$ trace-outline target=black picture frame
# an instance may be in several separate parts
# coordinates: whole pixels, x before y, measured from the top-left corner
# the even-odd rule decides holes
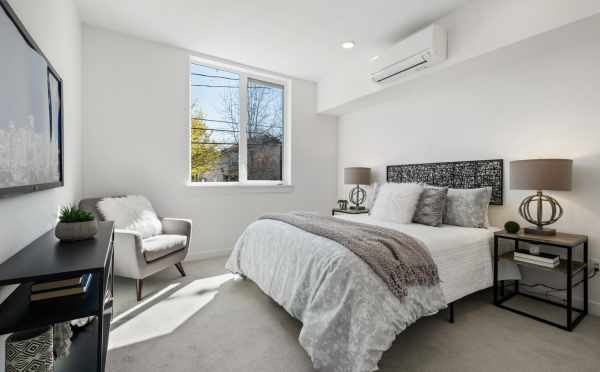
[[[58,84],[57,87],[59,101],[58,108],[58,126],[57,124],[59,144],[58,143],[59,180],[51,182],[45,183],[17,186],[0,188],[0,198],[2,198],[49,189],[56,188],[64,186],[64,133],[63,124],[64,120],[63,89],[63,82],[61,77],[29,33],[26,28],[10,5],[7,0],[0,0],[0,6],[4,13],[15,26],[26,43],[37,53],[43,58],[47,65],[48,69],[48,87],[49,109],[51,114],[53,109],[51,95],[50,78],[55,79]],[[50,115],[50,120],[53,120],[54,115]]]

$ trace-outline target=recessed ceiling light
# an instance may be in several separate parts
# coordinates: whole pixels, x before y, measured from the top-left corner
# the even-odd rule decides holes
[[[347,49],[351,49],[355,47],[355,42],[351,41],[346,41],[341,44],[342,48]]]
[[[377,54],[375,57],[374,55],[371,59],[371,61],[375,61],[375,60],[379,59],[379,57]]]

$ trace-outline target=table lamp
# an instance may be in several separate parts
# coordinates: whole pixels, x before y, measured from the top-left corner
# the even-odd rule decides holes
[[[366,192],[360,185],[370,185],[370,175],[371,171],[370,168],[360,167],[348,167],[344,169],[344,183],[347,184],[357,185],[349,192],[349,200],[354,206],[350,209],[365,209],[360,205],[365,202],[366,198]]]
[[[548,229],[543,227],[554,223],[559,220],[563,214],[563,209],[556,199],[548,195],[544,194],[542,190],[548,190],[567,191],[571,190],[572,184],[572,160],[566,159],[531,159],[527,160],[510,161],[510,188],[520,190],[536,190],[537,193],[526,198],[522,201],[519,207],[519,213],[525,220],[535,225],[535,227],[525,228],[523,232],[527,234],[544,235],[556,235],[556,229]],[[543,203],[548,203],[550,211],[550,216],[544,220],[543,211]],[[531,210],[532,206],[535,207],[534,214]]]

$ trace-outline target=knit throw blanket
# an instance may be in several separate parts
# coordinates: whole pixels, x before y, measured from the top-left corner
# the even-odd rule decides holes
[[[401,300],[406,296],[410,287],[417,286],[434,286],[440,283],[437,267],[427,249],[423,244],[410,236],[398,231],[378,226],[353,222],[332,217],[300,212],[280,214],[268,214],[259,218],[280,221],[296,227],[308,232],[334,241],[347,248],[370,266],[373,271],[380,277],[394,294]]]

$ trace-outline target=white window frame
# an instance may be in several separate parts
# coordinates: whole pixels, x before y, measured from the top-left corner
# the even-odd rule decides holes
[[[187,113],[187,160],[187,185],[193,187],[272,187],[283,188],[292,186],[292,153],[291,149],[292,127],[291,113],[292,91],[292,84],[291,80],[283,77],[246,68],[199,57],[191,56],[188,63],[187,78],[188,85],[187,92],[188,98]],[[240,124],[239,163],[238,173],[239,181],[235,182],[192,182],[191,175],[191,122],[192,118],[191,107],[191,77],[191,67],[193,63],[237,74],[240,76]],[[273,181],[269,180],[247,180],[247,173],[247,122],[248,118],[247,107],[247,89],[248,78],[284,86],[283,122],[282,180]]]

